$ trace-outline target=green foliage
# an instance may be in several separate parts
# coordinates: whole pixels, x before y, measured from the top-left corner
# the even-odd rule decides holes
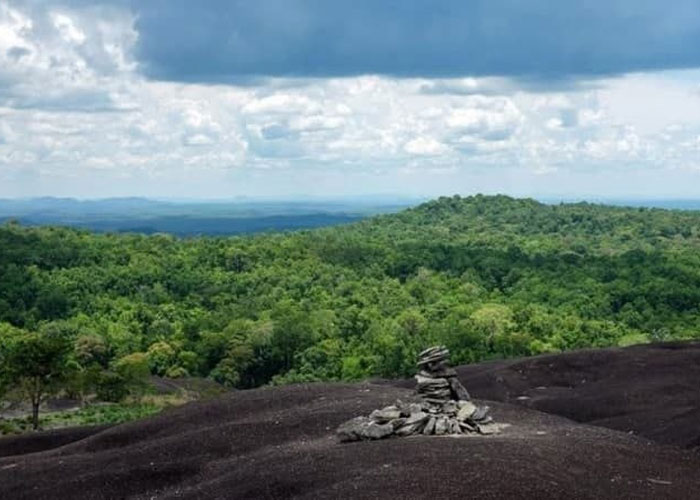
[[[137,383],[146,379],[147,379],[150,374],[148,354],[137,352],[122,357],[115,361],[113,365],[116,373],[117,373],[127,381]]]
[[[648,343],[649,339],[647,335],[640,333],[633,333],[622,336],[618,341],[617,346],[624,347],[632,345]]]
[[[49,424],[77,425],[117,424],[146,417],[157,413],[163,409],[160,406],[152,403],[129,403],[131,404],[109,405],[95,405],[86,407],[71,413],[65,413],[52,415],[53,418],[49,420]]]
[[[115,361],[112,366],[115,373],[120,377],[126,393],[132,395],[140,395],[145,391],[150,374],[149,359],[147,354],[138,352],[121,357]]]
[[[32,406],[32,423],[34,430],[39,427],[39,406],[45,398],[61,389],[70,376],[72,370],[68,362],[71,346],[69,339],[57,333],[39,333],[5,329],[1,347],[0,362],[0,379],[6,382],[2,385],[6,389],[11,388],[20,399],[29,401]]]
[[[77,337],[74,342],[74,350],[76,361],[84,366],[95,365],[106,366],[108,362],[109,356],[107,344],[103,338],[94,334],[85,334]]]
[[[98,234],[64,228],[25,228],[13,223],[0,227],[0,343],[6,346],[29,330],[68,339],[72,346],[61,369],[73,377],[73,392],[95,392],[112,401],[139,392],[137,382],[150,374],[172,377],[206,376],[232,387],[245,388],[271,383],[392,377],[411,374],[416,353],[428,344],[445,343],[458,363],[592,347],[623,345],[641,342],[700,337],[700,213],[611,207],[587,204],[544,205],[532,200],[516,200],[503,196],[443,197],[397,214],[380,216],[343,227],[246,237],[178,239],[168,235]]]
[[[128,395],[129,391],[126,379],[118,373],[111,371],[106,371],[100,374],[95,387],[95,392],[98,399],[102,401],[113,402],[118,402],[122,400]]]
[[[42,418],[42,428],[51,429],[73,426],[117,424],[147,417],[158,413],[168,406],[161,401],[151,402],[139,403],[127,402],[119,404],[109,403],[103,403],[84,407],[77,410],[47,413]],[[6,420],[0,420],[0,435],[17,434],[31,430],[31,418],[19,417]]]
[[[167,341],[158,341],[150,346],[147,352],[147,356],[151,372],[157,375],[163,376],[172,368],[176,361],[176,351]]]

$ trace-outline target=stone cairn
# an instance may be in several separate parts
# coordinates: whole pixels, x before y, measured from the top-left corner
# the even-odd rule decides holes
[[[449,351],[445,346],[435,346],[420,352],[417,364],[419,371],[415,376],[417,384],[416,391],[419,398],[417,402],[405,403],[398,401],[393,405],[372,412],[369,417],[361,416],[346,422],[338,428],[337,433],[342,442],[383,438],[391,436],[431,435],[492,434],[498,431],[498,427],[488,414],[489,406],[478,406],[472,402],[469,394],[457,378],[455,370],[448,365]]]

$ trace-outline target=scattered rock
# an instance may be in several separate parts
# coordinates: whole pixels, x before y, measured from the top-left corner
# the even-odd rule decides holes
[[[426,421],[429,417],[428,414],[422,411],[417,412],[413,413],[406,419],[405,424],[407,425],[417,423],[422,423]]]
[[[422,433],[426,435],[429,435],[434,433],[435,426],[436,422],[437,419],[435,417],[431,416],[428,421],[426,425],[423,429]]]
[[[451,390],[454,397],[458,400],[462,400],[469,401],[471,398],[468,392],[464,386],[459,381],[456,376],[448,378]]]
[[[419,434],[428,435],[458,435],[467,433],[493,434],[499,432],[499,427],[488,414],[489,406],[478,406],[471,401],[470,395],[457,378],[455,370],[448,366],[449,351],[443,346],[435,346],[421,352],[417,364],[420,369],[416,376],[416,391],[421,401],[407,404],[399,400],[393,405],[373,411],[369,417],[357,417],[341,425],[336,432],[342,442],[370,439],[379,439],[393,435],[402,437]]]
[[[483,423],[485,424],[480,424],[477,426],[479,434],[487,435],[494,434],[498,432],[498,428],[496,424],[490,423]]]
[[[395,430],[399,428],[405,424],[406,418],[398,418],[396,419],[391,421],[390,423]]]
[[[477,410],[477,406],[467,400],[460,408],[457,413],[457,420],[463,422],[473,416]]]
[[[647,481],[653,484],[664,485],[671,485],[672,483],[671,481],[663,480],[652,478],[647,478]]]
[[[474,424],[473,424],[466,422],[459,422],[459,425],[462,430],[472,433],[476,433],[479,432],[479,428]]]
[[[435,427],[435,433],[436,435],[440,435],[445,434],[445,433],[447,429],[447,418],[443,416],[437,419]]]
[[[480,406],[482,407],[477,407],[472,416],[471,415],[471,419],[478,422],[484,420],[487,416],[488,412],[490,408],[487,406]]]
[[[389,436],[395,431],[391,424],[379,424],[370,418],[361,416],[344,423],[338,428],[337,433],[342,442],[355,441],[369,439],[380,439]]]
[[[401,417],[401,411],[395,406],[390,406],[380,410],[375,410],[370,414],[370,418],[376,422],[384,423],[393,420],[397,419]]]
[[[394,433],[398,436],[407,436],[421,433],[424,426],[424,421],[420,421],[405,425],[399,429]]]

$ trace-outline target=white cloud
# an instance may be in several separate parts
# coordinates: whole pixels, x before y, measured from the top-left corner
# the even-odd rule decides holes
[[[322,193],[397,190],[432,194],[461,188],[507,190],[509,179],[527,179],[534,187],[546,182],[572,182],[568,176],[591,171],[601,178],[626,169],[642,180],[641,170],[697,176],[700,129],[700,73],[631,75],[601,82],[595,87],[576,87],[546,93],[503,78],[472,78],[441,80],[402,79],[374,76],[297,80],[276,79],[248,86],[187,84],[149,81],[141,76],[132,54],[137,35],[132,15],[115,7],[31,9],[14,4],[0,4],[0,196],[51,194],[94,196],[117,194],[191,195],[280,194],[317,190]],[[687,175],[677,185],[690,186]],[[579,189],[575,183],[562,189]]]
[[[443,144],[431,137],[418,137],[409,141],[404,145],[404,149],[407,153],[415,155],[426,155],[430,156],[434,155],[438,155],[446,152],[448,148]]]
[[[314,113],[319,111],[318,104],[309,98],[303,95],[279,93],[252,100],[243,107],[242,112],[246,114],[267,114]]]
[[[65,41],[69,43],[73,43],[82,44],[86,39],[85,33],[77,27],[71,17],[55,12],[50,15],[54,26]]]
[[[504,97],[469,96],[462,107],[452,109],[445,121],[446,125],[461,138],[465,136],[474,136],[488,141],[506,140],[517,131],[523,121],[522,115],[511,99]]]

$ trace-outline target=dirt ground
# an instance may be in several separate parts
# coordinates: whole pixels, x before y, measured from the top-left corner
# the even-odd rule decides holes
[[[380,384],[312,384],[234,392],[215,400],[190,403],[149,419],[109,428],[79,429],[0,439],[0,499],[110,499],[133,498],[271,499],[286,498],[315,499],[449,499],[453,498],[506,499],[700,499],[700,418],[700,344],[674,344],[572,353],[459,367],[460,379],[480,402],[488,398],[495,420],[509,425],[497,436],[391,438],[382,441],[339,444],[333,433],[339,423],[413,394],[406,381]]]

